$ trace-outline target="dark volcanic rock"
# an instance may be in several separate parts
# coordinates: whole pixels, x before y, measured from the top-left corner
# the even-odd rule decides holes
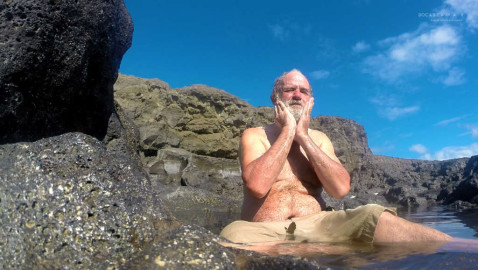
[[[132,32],[132,22],[122,0],[100,0],[84,1],[72,0],[58,1],[48,0],[34,1],[13,0],[0,2],[0,89],[0,143],[24,141],[31,141],[44,137],[74,131],[80,131],[101,138],[105,135],[109,118],[113,110],[113,86],[122,57],[131,44]]]
[[[64,135],[29,143],[6,144],[0,147],[0,238],[0,266],[19,269],[57,268],[70,267],[104,269],[108,266],[120,265],[150,242],[158,238],[158,233],[167,233],[175,222],[167,209],[152,190],[150,182],[128,157],[110,154],[103,144],[94,138],[80,133],[69,133]]]
[[[474,204],[478,204],[478,156],[473,156],[468,162],[464,170],[464,180],[459,183],[450,195],[446,200],[447,203],[451,203],[459,200],[464,201],[470,202]]]

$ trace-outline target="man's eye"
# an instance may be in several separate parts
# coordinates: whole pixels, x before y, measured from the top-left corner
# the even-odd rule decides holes
[[[292,88],[285,88],[284,91],[287,92],[294,91],[294,89]]]

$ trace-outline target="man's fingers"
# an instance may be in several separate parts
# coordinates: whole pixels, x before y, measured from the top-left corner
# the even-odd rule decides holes
[[[309,116],[310,116],[312,109],[314,105],[314,98],[311,98],[309,101],[309,109],[308,107],[309,112]]]
[[[283,102],[282,101],[278,101],[278,103],[280,110],[284,110],[285,106]]]

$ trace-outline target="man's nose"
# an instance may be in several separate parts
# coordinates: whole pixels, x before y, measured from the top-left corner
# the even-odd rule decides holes
[[[302,99],[300,89],[295,89],[297,90],[294,90],[292,98],[296,100],[298,100]]]

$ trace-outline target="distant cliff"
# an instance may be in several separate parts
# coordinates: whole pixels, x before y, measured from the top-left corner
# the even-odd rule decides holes
[[[207,192],[214,196],[229,195],[217,200],[222,202],[232,200],[232,204],[239,204],[242,197],[242,190],[239,166],[236,160],[239,141],[242,132],[247,128],[274,122],[273,107],[254,107],[242,100],[222,90],[202,85],[195,85],[178,89],[171,89],[168,84],[156,79],[144,79],[124,75],[120,75],[115,86],[115,99],[139,128],[141,148],[145,170],[160,184],[172,187],[190,187],[178,189],[190,192],[192,186],[196,192]],[[336,154],[351,175],[352,186],[350,194],[342,200],[336,200],[325,196],[329,205],[335,208],[348,208],[367,203],[378,203],[400,207],[413,208],[452,203],[460,207],[471,207],[476,206],[478,192],[476,176],[478,156],[445,161],[429,161],[402,159],[373,155],[369,148],[366,133],[363,127],[354,121],[339,117],[319,116],[311,119],[311,128],[321,130],[329,136],[334,145]],[[180,207],[181,203],[173,195],[164,198],[170,205]],[[464,184],[470,188],[467,196],[462,195]]]

